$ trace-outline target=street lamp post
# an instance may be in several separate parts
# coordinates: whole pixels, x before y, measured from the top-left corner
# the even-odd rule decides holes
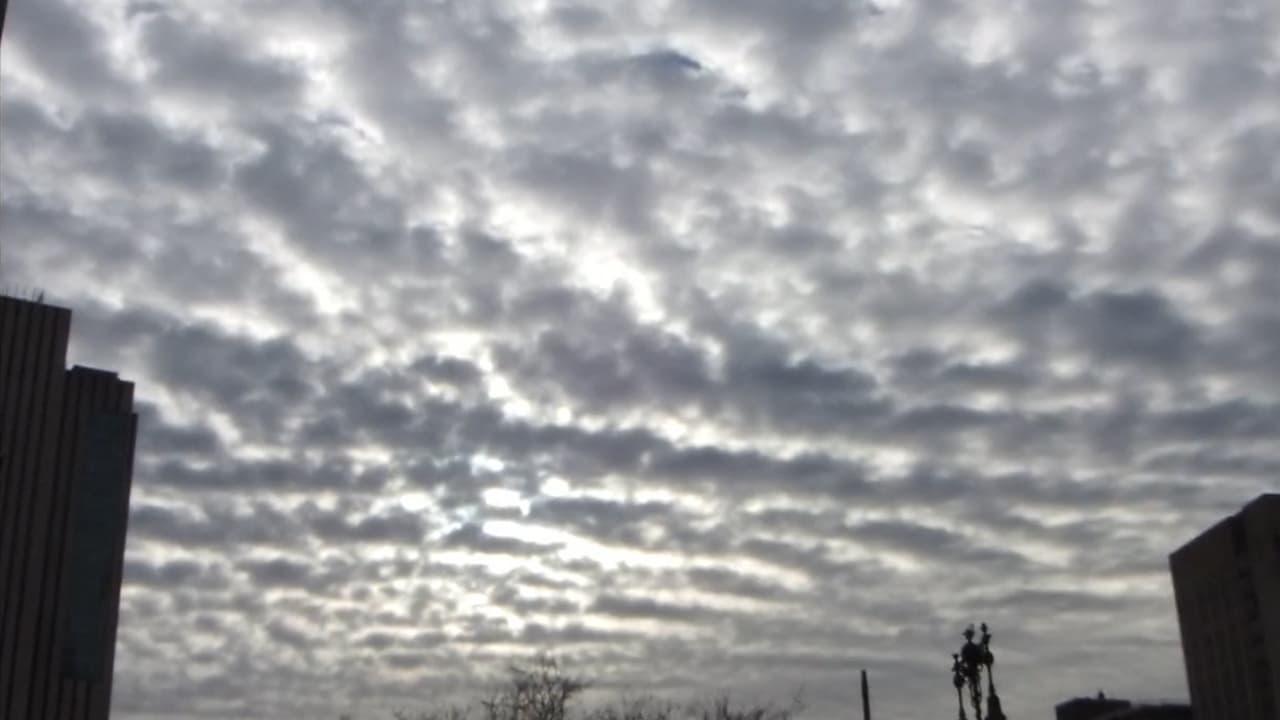
[[[1006,720],[994,681],[994,656],[990,648],[992,635],[984,622],[981,626],[981,637],[975,641],[977,634],[972,624],[963,632],[965,642],[959,653],[953,654],[952,678],[957,694],[959,720],[967,720],[963,690],[967,687],[975,720]],[[986,713],[983,712],[984,698],[983,678],[984,670],[986,677]]]
[[[960,658],[959,654],[953,654],[953,664],[952,668],[953,676],[953,684],[957,694],[958,710],[957,720],[968,720],[964,708],[963,696],[962,691],[966,684],[966,680]]]

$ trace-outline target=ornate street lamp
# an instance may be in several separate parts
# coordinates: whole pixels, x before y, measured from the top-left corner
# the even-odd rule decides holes
[[[968,720],[964,708],[963,696],[962,691],[966,683],[966,679],[959,654],[953,654],[953,665],[952,669],[953,675],[953,684],[957,693],[958,711],[958,720]]]
[[[963,633],[965,642],[959,653],[953,654],[952,679],[957,695],[959,720],[967,720],[964,699],[964,688],[968,689],[969,701],[974,713],[974,720],[1006,720],[995,685],[993,672],[994,656],[990,649],[991,633],[984,622],[981,626],[981,638],[975,642],[976,632],[972,624]],[[982,683],[984,669],[986,677],[986,714],[983,713],[984,688]]]

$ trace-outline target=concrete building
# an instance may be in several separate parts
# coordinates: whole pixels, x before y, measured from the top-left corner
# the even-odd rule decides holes
[[[79,367],[67,370],[64,364],[72,314],[67,309],[0,296],[0,718],[54,720],[106,720],[109,711],[118,607],[136,427],[132,404],[133,385],[108,372]]]
[[[1169,556],[1192,708],[1196,720],[1275,720],[1280,717],[1280,494],[1265,494],[1252,501],[1238,513],[1216,524]]]

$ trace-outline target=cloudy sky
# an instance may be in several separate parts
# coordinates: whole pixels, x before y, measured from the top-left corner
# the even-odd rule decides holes
[[[602,3],[568,0],[250,0],[167,2],[13,0],[6,24],[0,74],[0,281],[75,309],[71,362],[114,368],[136,383],[143,428],[134,484],[114,700],[118,718],[385,717],[383,709],[478,687],[509,659],[548,649],[603,685],[684,696],[722,689],[780,699],[802,686],[815,719],[849,717],[859,667],[869,667],[880,715],[922,720],[954,713],[949,657],[969,621],[993,622],[1006,707],[1018,717],[1049,717],[1053,702],[1081,693],[1186,698],[1166,555],[1196,532],[1277,482],[1280,456],[1280,6],[1266,0],[1054,3],[1029,0],[666,0]]]

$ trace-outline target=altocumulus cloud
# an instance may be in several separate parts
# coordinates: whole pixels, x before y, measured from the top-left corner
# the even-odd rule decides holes
[[[0,80],[0,215],[5,283],[39,286],[76,310],[73,360],[117,369],[138,382],[144,417],[122,607],[115,700],[118,717],[303,717],[346,710],[373,717],[387,706],[474,688],[511,657],[551,649],[608,682],[678,694],[727,687],[768,694],[804,685],[816,717],[845,716],[857,667],[871,667],[885,715],[922,718],[948,712],[947,656],[965,622],[984,618],[996,625],[1009,706],[1034,715],[1064,696],[1103,687],[1120,695],[1185,696],[1165,558],[1183,539],[1275,481],[1280,427],[1280,107],[1275,103],[1280,9],[1270,2],[1048,3],[985,0],[554,2],[167,2],[14,0],[6,24]]]

